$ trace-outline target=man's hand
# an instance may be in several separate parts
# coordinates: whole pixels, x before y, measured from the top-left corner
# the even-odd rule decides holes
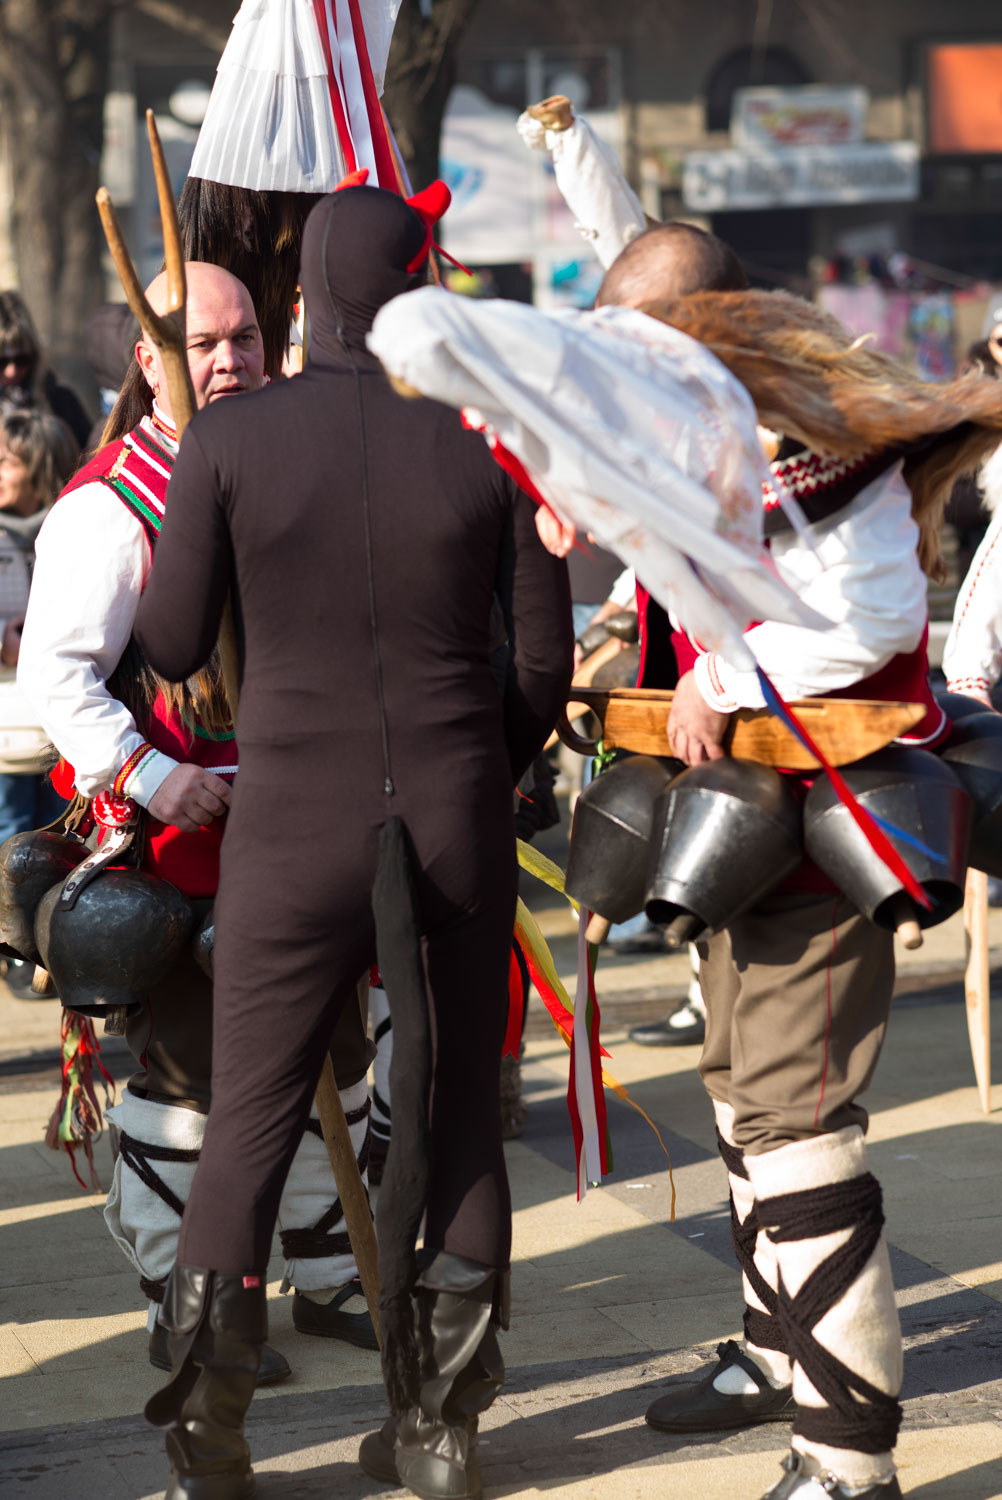
[[[573,546],[576,538],[576,527],[564,523],[549,509],[541,505],[535,511],[535,522],[538,534],[545,548],[553,555],[559,558],[566,557]]]
[[[672,754],[688,765],[695,765],[725,756],[722,743],[731,715],[720,713],[709,706],[698,691],[693,671],[689,671],[680,680],[675,691],[667,726]]]
[[[183,763],[169,773],[149,803],[148,810],[151,817],[166,825],[174,826],[186,833],[194,833],[225,813],[231,803],[232,789],[227,783],[210,771],[189,763]]]
[[[24,617],[7,621],[3,631],[2,640],[0,644],[0,661],[7,666],[16,666],[18,661]]]

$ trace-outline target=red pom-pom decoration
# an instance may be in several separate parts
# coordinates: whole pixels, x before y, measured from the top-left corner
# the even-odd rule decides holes
[[[139,806],[132,798],[120,796],[103,790],[92,801],[92,812],[97,823],[106,828],[118,828],[138,821]]]

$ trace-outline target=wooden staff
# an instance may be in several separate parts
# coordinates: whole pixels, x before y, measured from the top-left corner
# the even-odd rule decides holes
[[[379,1340],[379,1288],[377,1243],[369,1201],[362,1181],[337,1085],[332,1060],[327,1052],[315,1097],[322,1134],[329,1156],[363,1290],[376,1335]]]
[[[97,204],[107,241],[129,306],[152,344],[161,352],[178,440],[196,411],[196,400],[187,360],[185,322],[186,283],[183,252],[174,195],[152,109],[147,111],[146,119],[161,216],[168,290],[168,312],[163,316],[153,310],[140,283],[115,214],[107,188],[98,188]],[[372,1218],[328,1053],[325,1059],[316,1099],[322,1133],[329,1155],[352,1246],[377,1338],[379,1293],[376,1240]],[[239,698],[236,643],[231,601],[228,597],[220,627],[219,651],[231,718],[236,723]]]
[[[982,1110],[990,1114],[991,1069],[990,1059],[989,960],[987,874],[972,868],[968,870],[965,889],[964,924],[968,940],[968,959],[965,974],[965,990],[968,1030],[976,1081]]]

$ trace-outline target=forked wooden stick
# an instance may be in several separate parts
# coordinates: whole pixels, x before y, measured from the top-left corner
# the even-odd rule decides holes
[[[965,885],[964,923],[969,945],[968,959],[965,975],[965,991],[969,1037],[976,1080],[981,1106],[986,1115],[991,1110],[990,1021],[987,875],[980,871],[969,868]]]
[[[186,357],[185,338],[186,279],[175,200],[153,112],[149,109],[146,116],[163,232],[168,289],[168,312],[162,315],[152,310],[127,249],[107,188],[99,188],[96,196],[98,209],[111,254],[130,309],[142,326],[145,335],[163,355],[173,416],[179,439],[197,408]]]
[[[107,241],[129,306],[147,337],[162,354],[174,422],[180,439],[197,406],[187,361],[185,321],[186,285],[184,259],[174,194],[152,109],[146,116],[161,218],[168,289],[168,313],[158,315],[150,305],[129,254],[107,188],[98,188],[97,204]],[[328,1151],[366,1299],[378,1339],[378,1279],[376,1239],[371,1214],[337,1087],[332,1062],[327,1054],[316,1098],[322,1133]],[[236,643],[231,601],[228,597],[220,627],[219,650],[231,717],[236,724],[239,698]]]

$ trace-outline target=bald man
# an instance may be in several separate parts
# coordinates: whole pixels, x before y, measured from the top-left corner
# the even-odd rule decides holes
[[[179,688],[157,678],[132,639],[133,621],[153,563],[178,442],[162,358],[144,337],[134,346],[137,366],[111,419],[118,432],[69,483],[42,529],[19,663],[19,681],[68,768],[64,780],[89,798],[106,789],[136,800],[148,813],[143,867],[180,888],[202,916],[216,893],[223,819],[230,804],[237,754],[226,703],[210,670]],[[139,1067],[110,1117],[121,1131],[121,1147],[105,1218],[152,1303],[158,1304],[175,1258],[180,1218],[199,1156],[210,1099],[212,984],[187,954],[128,1024],[127,1040]],[[320,1130],[307,1133],[289,1175],[279,1220],[287,1261],[286,1282],[295,1288],[294,1321],[301,1330],[376,1348]],[[265,381],[263,344],[250,294],[232,274],[212,264],[187,264],[187,354],[199,409],[261,387]],[[367,1043],[358,1007],[348,1008],[331,1044],[343,1104],[359,1154],[367,1141]],[[151,1308],[150,1362],[169,1369],[165,1331]],[[267,1350],[258,1383],[273,1383],[291,1373],[284,1357]],[[166,278],[160,275],[147,291],[154,310],[167,311]]]

